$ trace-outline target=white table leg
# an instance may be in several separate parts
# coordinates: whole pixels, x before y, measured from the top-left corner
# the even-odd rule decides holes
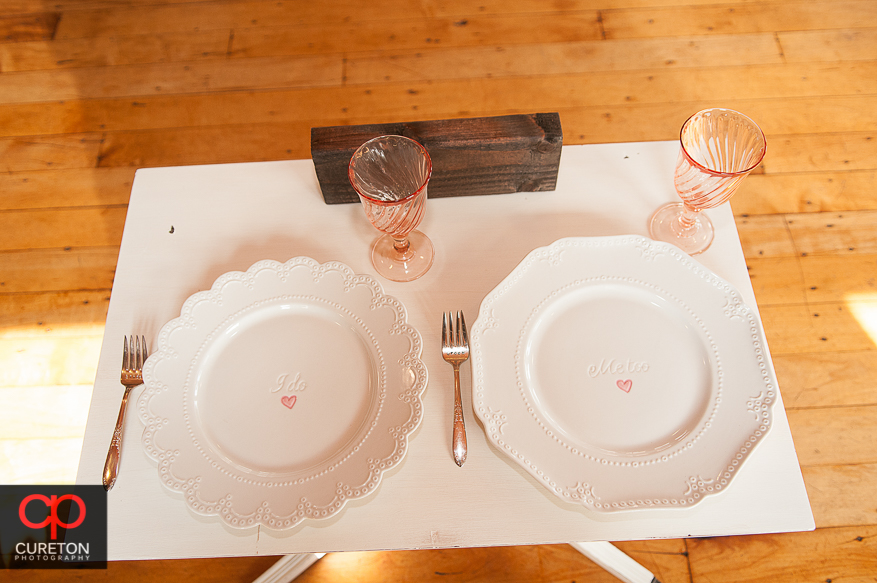
[[[572,542],[571,546],[611,574],[626,583],[660,583],[653,574],[609,542]]]
[[[323,557],[325,553],[303,553],[287,555],[282,558],[255,580],[254,583],[289,583],[306,570],[319,559]]]
[[[660,583],[650,572],[609,542],[589,542],[579,543],[575,542],[570,545],[602,568],[625,583]],[[323,554],[305,553],[284,556],[257,579],[253,583],[289,583],[306,570],[314,563],[325,555]]]

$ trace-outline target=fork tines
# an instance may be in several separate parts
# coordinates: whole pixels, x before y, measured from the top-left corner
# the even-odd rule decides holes
[[[124,337],[122,368],[124,370],[142,370],[144,364],[148,356],[145,336],[130,336],[130,350],[129,347],[129,337]]]
[[[443,313],[442,336],[442,345],[451,348],[461,348],[468,347],[468,335],[464,318],[462,311],[458,311],[456,318],[456,326],[451,312]]]

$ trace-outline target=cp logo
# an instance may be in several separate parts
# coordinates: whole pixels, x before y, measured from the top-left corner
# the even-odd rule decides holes
[[[19,516],[22,523],[30,528],[35,529],[43,528],[47,525],[51,524],[51,540],[57,539],[57,527],[61,526],[66,529],[72,529],[81,525],[84,520],[86,513],[86,509],[85,504],[80,497],[72,494],[68,494],[58,497],[54,494],[50,498],[46,496],[38,494],[33,494],[23,499],[19,507]],[[79,515],[76,521],[72,523],[65,523],[60,520],[57,515],[57,510],[60,503],[68,499],[76,503],[79,509]],[[34,500],[42,501],[49,510],[49,516],[43,521],[39,523],[34,523],[29,520],[26,515],[26,509],[28,504]]]

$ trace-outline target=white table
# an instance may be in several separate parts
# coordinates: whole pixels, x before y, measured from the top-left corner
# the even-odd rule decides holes
[[[441,312],[462,309],[472,324],[484,296],[533,249],[567,236],[646,235],[650,211],[675,197],[671,179],[678,147],[674,141],[564,147],[557,191],[429,200],[421,228],[434,242],[437,257],[431,271],[419,281],[401,284],[380,280],[386,291],[407,305],[409,322],[422,333],[430,383],[424,393],[424,418],[401,465],[386,474],[378,490],[365,499],[351,502],[336,517],[281,533],[261,528],[235,532],[215,519],[192,515],[183,501],[160,485],[155,465],[140,448],[141,424],[133,407],[126,422],[120,477],[108,498],[110,560],[288,554],[333,551],[484,546],[746,534],[811,530],[814,524],[781,398],[775,404],[773,426],[726,490],[688,509],[661,509],[602,515],[562,503],[489,443],[471,409],[469,364],[463,366],[464,409],[467,416],[469,458],[462,470],[453,463],[450,440],[453,409],[452,369],[440,358]],[[339,260],[359,273],[374,274],[367,253],[376,233],[358,205],[324,205],[310,160],[139,170],[134,181],[77,479],[80,484],[98,483],[123,390],[119,382],[123,335],[144,334],[150,344],[192,293],[209,288],[219,274],[247,268],[260,259],[286,260],[303,254],[320,262]],[[737,287],[750,307],[756,305],[731,211],[728,205],[709,211],[717,230],[714,246],[696,259]]]

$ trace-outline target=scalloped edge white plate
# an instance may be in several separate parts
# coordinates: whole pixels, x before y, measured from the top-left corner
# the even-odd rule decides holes
[[[242,529],[260,525],[275,530],[291,529],[306,520],[323,520],[336,515],[348,501],[373,494],[385,472],[400,463],[408,449],[408,437],[422,421],[422,394],[427,382],[427,369],[421,360],[422,338],[406,321],[406,310],[399,300],[383,293],[382,286],[369,275],[358,275],[340,262],[318,263],[309,257],[297,257],[286,262],[260,261],[244,272],[230,272],[219,277],[209,291],[198,292],[185,301],[179,317],[167,323],[159,333],[157,347],[144,366],[144,387],[136,407],[145,426],[142,443],[147,455],[158,463],[158,477],[168,489],[182,494],[187,505],[195,514],[220,517],[229,527]]]
[[[767,348],[759,320],[732,286],[672,245],[632,236],[563,239],[533,251],[484,300],[470,334],[473,378],[473,407],[491,443],[521,466],[558,498],[600,512],[650,508],[686,508],[727,488],[749,454],[769,429],[777,384],[767,358]]]

